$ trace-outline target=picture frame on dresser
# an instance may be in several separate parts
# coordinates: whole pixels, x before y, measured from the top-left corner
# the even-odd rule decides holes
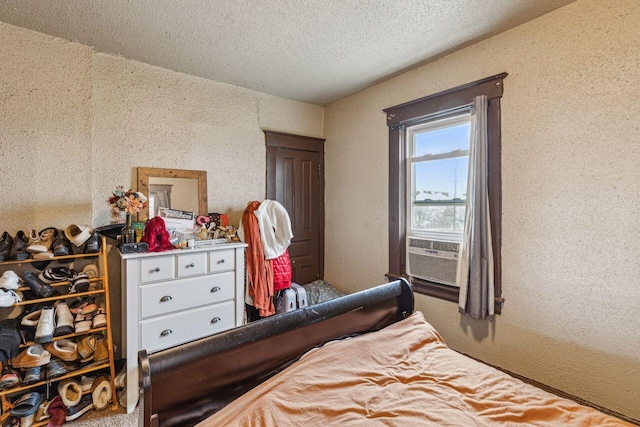
[[[222,244],[152,253],[120,254],[122,274],[122,320],[123,354],[126,358],[127,386],[127,412],[131,413],[135,409],[139,396],[137,353],[143,349],[150,353],[180,345],[242,325],[244,314],[245,254],[246,243],[223,243]]]

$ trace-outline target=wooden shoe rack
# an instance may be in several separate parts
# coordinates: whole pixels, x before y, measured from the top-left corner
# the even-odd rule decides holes
[[[114,385],[115,373],[114,357],[111,322],[109,292],[107,252],[106,238],[102,237],[101,248],[98,254],[79,254],[66,256],[52,257],[50,266],[56,266],[55,261],[75,261],[98,264],[99,278],[90,278],[91,291],[69,294],[64,293],[58,296],[26,300],[14,304],[14,306],[23,306],[49,302],[53,303],[59,300],[68,300],[95,295],[98,300],[103,300],[106,313],[106,326],[98,328],[93,328],[88,331],[53,337],[53,341],[65,338],[69,339],[80,338],[93,334],[101,334],[105,336],[108,347],[108,360],[98,364],[89,364],[58,377],[51,379],[46,379],[33,384],[15,386],[9,389],[0,391],[1,402],[4,408],[6,400],[15,401],[21,395],[33,389],[45,387],[55,390],[56,383],[63,380],[93,373],[98,371],[109,370],[112,390],[112,408],[116,410],[118,406],[116,389]],[[39,259],[30,259],[22,261],[16,261],[0,262],[0,276],[4,271],[16,269],[19,276],[31,263],[44,261]],[[68,287],[71,282],[66,281],[50,284],[54,287]],[[48,419],[40,422],[34,422],[33,427],[42,426],[48,424]],[[35,343],[28,342],[20,345],[20,351]],[[31,290],[27,287],[20,287],[19,291]],[[46,371],[46,365],[41,367]],[[60,264],[64,267],[68,264]]]

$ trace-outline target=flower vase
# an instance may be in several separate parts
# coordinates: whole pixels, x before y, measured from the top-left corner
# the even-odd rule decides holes
[[[136,243],[136,230],[133,226],[132,221],[132,217],[129,213],[126,216],[126,225],[122,229],[122,244],[131,243]]]

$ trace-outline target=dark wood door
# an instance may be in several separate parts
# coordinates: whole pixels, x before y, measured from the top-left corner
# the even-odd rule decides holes
[[[302,284],[323,278],[324,256],[324,190],[323,167],[323,140],[319,139],[265,131],[267,142],[267,198],[277,201],[283,205],[289,214],[294,236],[289,250],[293,272],[292,281]]]

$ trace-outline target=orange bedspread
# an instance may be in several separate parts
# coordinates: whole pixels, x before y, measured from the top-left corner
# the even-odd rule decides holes
[[[425,321],[422,313],[416,312],[408,318],[375,333],[327,344],[304,355],[301,360],[249,392],[203,422],[198,426],[324,426],[508,426],[523,425],[546,426],[625,426],[632,425],[595,410],[555,396],[462,355],[448,348],[433,327]]]

